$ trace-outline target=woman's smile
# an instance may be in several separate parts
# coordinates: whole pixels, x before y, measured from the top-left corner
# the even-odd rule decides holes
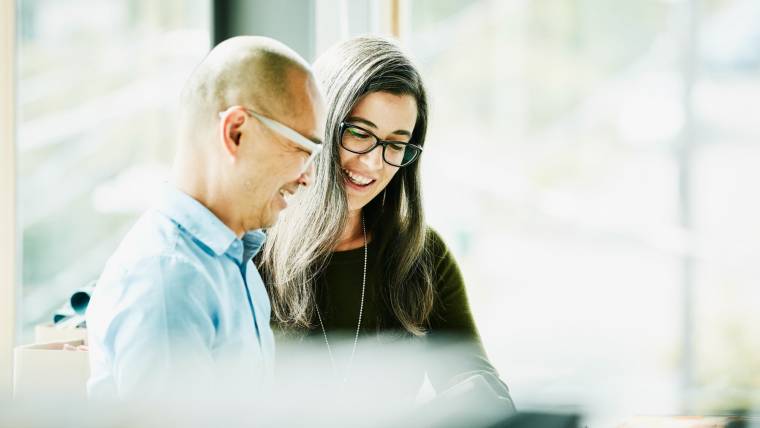
[[[359,191],[367,191],[377,180],[365,174],[358,173],[345,168],[342,168],[346,179],[345,181],[348,186]]]

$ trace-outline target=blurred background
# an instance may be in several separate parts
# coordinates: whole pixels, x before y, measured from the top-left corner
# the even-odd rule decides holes
[[[639,414],[714,414],[760,407],[760,198],[754,190],[760,182],[760,7],[758,0],[348,0],[233,1],[183,0],[17,0],[17,213],[22,252],[19,344],[31,341],[35,324],[46,322],[73,290],[95,279],[122,236],[152,200],[157,182],[167,179],[174,147],[178,96],[182,83],[213,44],[235,34],[263,34],[283,40],[311,62],[331,44],[365,32],[396,36],[418,63],[431,98],[431,122],[422,165],[426,215],[454,252],[464,272],[473,311],[489,355],[521,408],[582,409],[601,421]]]

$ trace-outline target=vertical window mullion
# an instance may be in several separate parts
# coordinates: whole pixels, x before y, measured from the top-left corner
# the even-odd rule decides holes
[[[681,103],[684,114],[684,122],[679,143],[676,152],[678,171],[679,209],[679,225],[689,237],[695,234],[693,222],[693,160],[696,147],[695,141],[694,91],[697,75],[697,58],[699,29],[698,0],[689,0],[683,3],[683,24],[680,28],[682,42],[680,63],[683,82]],[[696,352],[695,291],[695,261],[692,249],[690,246],[680,259],[682,305],[681,312],[681,373],[682,411],[689,415],[693,409],[693,401],[690,394],[694,389],[694,372]]]
[[[15,152],[15,56],[16,36],[15,31],[16,1],[6,1],[0,7],[0,95],[0,159],[0,400],[8,399],[12,392],[12,352],[15,342],[17,324],[16,320],[17,294],[18,285],[16,275],[17,268],[16,199],[15,185],[16,181]]]

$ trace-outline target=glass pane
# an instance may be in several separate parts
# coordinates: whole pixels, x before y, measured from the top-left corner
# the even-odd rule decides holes
[[[713,412],[727,409],[760,408],[760,322],[760,289],[757,285],[760,271],[760,199],[757,195],[757,185],[760,181],[760,127],[757,122],[760,108],[760,3],[752,0],[714,0],[704,3],[700,36],[699,80],[695,89],[694,111],[699,121],[698,148],[694,162],[695,188],[695,228],[698,233],[696,315],[697,355],[695,373],[698,388],[695,395],[698,407]]]
[[[612,426],[623,422],[622,415],[669,414],[679,411],[679,364],[682,274],[680,261],[690,248],[679,219],[679,168],[674,153],[685,122],[680,46],[685,3],[654,0],[611,2],[606,0],[456,1],[418,0],[411,2],[411,45],[431,94],[431,128],[422,161],[428,219],[448,239],[463,267],[473,308],[487,351],[522,407],[579,405],[595,419],[589,426]],[[457,209],[451,210],[451,199],[457,200]]]
[[[51,320],[52,311],[62,304],[72,291],[97,277],[105,261],[138,215],[149,204],[157,182],[166,177],[168,164],[173,153],[176,108],[181,84],[207,51],[209,46],[210,3],[206,0],[179,1],[119,0],[105,2],[97,0],[22,0],[20,4],[19,37],[19,214],[23,239],[23,261],[22,342],[30,342],[33,325]]]

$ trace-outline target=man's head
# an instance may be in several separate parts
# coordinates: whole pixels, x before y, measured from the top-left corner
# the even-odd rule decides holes
[[[182,188],[207,206],[236,233],[271,226],[287,203],[284,198],[296,192],[299,185],[309,185],[314,167],[306,164],[314,147],[290,132],[287,127],[314,142],[319,142],[323,134],[324,106],[321,93],[308,65],[300,56],[284,45],[269,38],[246,36],[232,38],[215,47],[193,73],[186,84],[182,97],[178,154],[175,164],[175,179]]]

